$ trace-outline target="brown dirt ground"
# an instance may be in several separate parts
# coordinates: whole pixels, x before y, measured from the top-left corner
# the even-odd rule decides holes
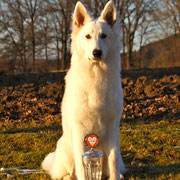
[[[9,121],[27,121],[33,119],[39,121],[48,117],[49,115],[55,118],[60,118],[60,108],[65,86],[64,81],[65,73],[47,73],[43,74],[22,74],[14,75],[0,74],[0,122]],[[169,114],[173,114],[173,116],[179,118],[180,114],[180,68],[170,68],[170,69],[138,70],[122,71],[122,81],[124,96],[124,108],[123,119],[145,119],[147,118],[165,116]]]

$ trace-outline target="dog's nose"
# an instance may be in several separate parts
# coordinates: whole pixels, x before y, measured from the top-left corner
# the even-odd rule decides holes
[[[100,58],[102,55],[102,50],[96,49],[94,49],[93,52],[94,57],[96,58]]]

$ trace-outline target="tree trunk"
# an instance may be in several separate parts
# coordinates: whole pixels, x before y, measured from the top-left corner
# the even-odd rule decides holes
[[[130,51],[131,48],[129,43],[127,43],[127,50],[126,63],[126,68],[127,70],[130,69],[130,65],[131,55],[131,51],[130,53],[131,49]]]
[[[59,72],[60,69],[60,56],[59,43],[59,39],[60,38],[56,37],[56,44],[57,58],[57,67],[56,67]]]
[[[35,64],[35,38],[34,25],[34,20],[32,17],[31,21],[31,25],[32,39],[32,57],[33,69],[32,67],[34,73],[36,69]]]
[[[48,42],[47,33],[46,31],[45,38],[45,55],[46,61],[47,63],[49,59],[48,58]]]
[[[61,66],[61,70],[65,70],[66,54],[67,53],[66,40],[63,40],[62,43],[62,53]]]
[[[26,48],[24,34],[24,29],[23,27],[22,34],[21,44],[22,46],[22,62],[23,72],[26,72],[26,67],[27,69],[26,64]]]
[[[125,49],[126,45],[125,40],[125,32],[124,21],[122,21],[122,46],[123,54],[122,58],[123,56],[122,60],[125,68],[127,68],[127,66],[126,63],[127,65],[126,58],[126,54]]]

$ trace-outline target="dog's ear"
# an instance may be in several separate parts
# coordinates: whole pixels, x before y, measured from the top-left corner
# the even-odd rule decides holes
[[[112,0],[110,0],[106,5],[104,8],[104,9],[101,14],[100,19],[104,20],[112,27],[116,21],[117,17],[117,14],[116,9]]]
[[[73,26],[81,27],[82,26],[87,23],[87,22],[91,20],[91,18],[83,4],[79,1],[76,3],[76,5],[73,16]]]

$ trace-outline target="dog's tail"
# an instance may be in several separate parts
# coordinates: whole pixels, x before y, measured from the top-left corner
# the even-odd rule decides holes
[[[52,164],[54,160],[55,152],[51,152],[53,153],[50,153],[46,156],[41,165],[44,170],[48,172],[49,172],[51,167],[52,167]]]

